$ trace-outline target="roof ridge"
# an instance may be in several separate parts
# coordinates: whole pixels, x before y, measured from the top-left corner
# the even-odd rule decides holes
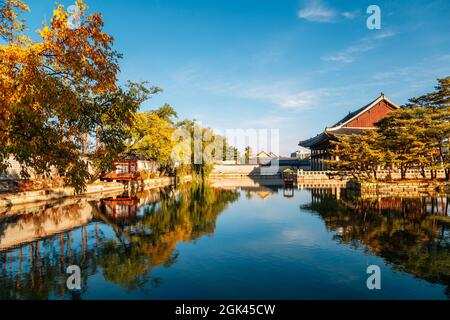
[[[380,96],[368,104],[350,113],[334,125],[332,127],[328,128],[332,131],[340,128],[348,123],[358,116],[374,106],[378,103],[384,100],[394,107],[399,108],[400,107],[393,102],[387,97],[386,97],[384,93],[381,93]]]

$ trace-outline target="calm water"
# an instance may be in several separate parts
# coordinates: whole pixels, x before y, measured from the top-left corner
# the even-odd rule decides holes
[[[164,189],[141,193],[133,197],[113,195],[102,199],[68,199],[63,202],[23,208],[11,208],[8,212],[0,213],[0,299],[300,299],[448,299],[450,292],[449,218],[446,198],[362,200],[353,197],[344,190],[285,190],[275,186],[217,188],[193,186],[185,186],[178,190]],[[67,291],[65,269],[70,265],[79,265],[82,270],[82,290],[78,292]],[[382,273],[382,291],[369,291],[366,285],[368,265],[379,265]]]

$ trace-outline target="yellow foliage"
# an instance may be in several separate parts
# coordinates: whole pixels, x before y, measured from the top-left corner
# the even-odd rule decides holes
[[[21,13],[30,9],[20,0],[0,0],[0,37],[7,41],[0,48],[0,173],[4,168],[4,160],[12,153],[21,161],[43,173],[48,172],[50,162],[59,168],[63,175],[70,171],[74,174],[71,178],[77,185],[85,172],[76,172],[81,168],[79,160],[76,156],[80,143],[80,136],[94,130],[93,126],[106,126],[104,113],[114,117],[122,117],[126,123],[129,112],[124,109],[134,109],[135,105],[129,104],[125,107],[113,106],[124,112],[107,111],[102,104],[107,100],[121,102],[116,97],[121,93],[116,84],[119,70],[118,59],[122,56],[112,49],[114,39],[103,32],[103,22],[99,14],[86,14],[87,6],[79,0],[75,3],[79,12],[80,24],[73,28],[69,14],[62,5],[57,5],[50,23],[44,23],[38,33],[40,40],[34,41],[22,32],[25,30],[25,21],[19,18]],[[85,109],[97,104],[101,106],[88,111]]]

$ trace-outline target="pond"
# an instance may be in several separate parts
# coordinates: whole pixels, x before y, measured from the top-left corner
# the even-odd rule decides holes
[[[9,209],[0,213],[0,299],[449,299],[450,271],[448,201],[446,197],[362,199],[343,189],[286,189],[275,184],[254,183],[243,186],[212,187],[205,185],[188,185],[142,192],[135,195],[105,195],[98,197],[68,199],[58,202]],[[67,290],[67,266],[78,265],[81,271],[81,290]],[[367,286],[367,268],[372,265],[379,266],[381,273],[381,290],[369,290]]]

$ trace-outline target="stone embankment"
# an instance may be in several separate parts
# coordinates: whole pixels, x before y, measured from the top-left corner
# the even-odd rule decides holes
[[[401,182],[379,182],[375,183],[363,182],[355,182],[351,181],[347,183],[347,188],[354,190],[361,194],[363,196],[397,196],[412,197],[425,194],[442,193],[450,193],[450,185],[447,183],[436,181],[423,181]]]
[[[73,188],[69,187],[65,187],[61,188],[57,188],[44,190],[12,193],[6,193],[0,194],[0,207],[5,207],[22,204],[33,203],[43,201],[56,200],[75,196],[75,192]],[[79,196],[116,191],[125,190],[125,184],[113,182],[109,183],[105,182],[103,183],[98,183],[87,186],[86,191]],[[160,177],[162,178],[149,179],[144,181],[144,188],[149,189],[166,186],[174,184],[174,178],[168,177]]]

